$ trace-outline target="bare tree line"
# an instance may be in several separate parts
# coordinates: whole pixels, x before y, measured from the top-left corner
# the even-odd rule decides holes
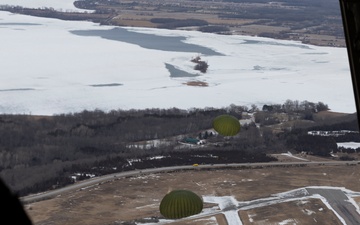
[[[323,149],[314,153],[329,155],[330,147],[333,151],[335,140],[330,137],[321,137],[321,141],[310,141],[315,137],[307,137],[308,126],[300,126],[294,122],[304,120],[305,112],[302,107],[296,107],[296,101],[288,101],[278,110],[276,105],[268,105],[261,111],[255,106],[249,107],[232,105],[221,109],[211,108],[184,110],[176,108],[166,109],[125,110],[114,110],[106,113],[100,110],[50,116],[8,115],[0,115],[0,175],[10,187],[21,195],[32,193],[66,185],[74,181],[69,177],[75,173],[80,173],[79,179],[84,179],[90,174],[99,175],[128,170],[171,165],[186,165],[194,163],[200,163],[251,162],[275,160],[268,157],[269,153],[289,151],[309,151],[313,149]],[[257,110],[256,119],[260,128],[253,123],[243,125],[240,133],[236,136],[227,138],[214,135],[205,135],[205,131],[210,128],[213,118],[222,114],[229,114],[241,119],[244,112],[253,112]],[[207,145],[201,148],[178,148],[179,144],[175,142],[169,145],[146,149],[125,147],[130,143],[155,139],[171,138],[178,135],[185,135],[189,137],[206,137]],[[357,129],[353,126],[355,118],[349,116],[349,119],[325,124],[314,121],[312,127],[319,126],[315,129]],[[283,123],[277,117],[283,114],[287,115],[288,120],[294,120],[292,129],[288,130],[284,129],[281,133],[274,132],[271,125]],[[352,137],[348,136],[341,139],[349,141]],[[163,156],[154,161],[154,156]],[[307,120],[312,120],[314,116],[308,116]],[[311,111],[312,115],[317,111]]]

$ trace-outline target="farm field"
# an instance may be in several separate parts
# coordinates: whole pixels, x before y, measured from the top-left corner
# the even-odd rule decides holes
[[[59,196],[53,199],[42,201],[24,206],[35,225],[48,224],[131,224],[142,221],[146,224],[160,224],[155,222],[149,223],[149,218],[159,218],[162,224],[190,224],[194,225],[217,224],[226,224],[225,215],[219,212],[206,217],[189,219],[182,221],[163,221],[158,209],[161,199],[168,191],[178,189],[186,189],[191,190],[205,198],[204,211],[217,209],[218,205],[206,201],[214,197],[234,199],[239,202],[244,202],[259,199],[266,199],[280,193],[310,186],[343,187],[354,192],[360,191],[359,170],[358,166],[309,166],[307,167],[282,167],[236,170],[207,170],[181,171],[169,173],[142,175],[136,177],[122,178],[104,184],[92,186],[87,188]],[[279,204],[254,208],[238,211],[243,225],[256,224],[342,224],[333,212],[321,201],[315,198],[310,198],[278,203]],[[360,204],[360,198],[354,198],[355,203]]]

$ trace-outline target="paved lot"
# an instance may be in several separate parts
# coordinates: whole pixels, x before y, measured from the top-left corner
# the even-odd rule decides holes
[[[342,190],[338,189],[327,189],[323,188],[319,189],[311,188],[306,188],[310,195],[318,194],[326,198],[331,207],[335,210],[338,215],[344,220],[347,225],[356,225],[360,224],[360,216],[355,207],[352,203],[349,202],[349,198],[344,194]]]

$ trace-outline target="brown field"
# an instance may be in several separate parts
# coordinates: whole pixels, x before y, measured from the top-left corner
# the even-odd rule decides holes
[[[259,3],[255,2],[239,3],[218,0],[206,1],[192,1],[184,0],[180,2],[171,0],[155,1],[145,1],[141,0],[127,1],[114,0],[104,1],[94,1],[97,4],[90,4],[83,7],[99,10],[99,13],[86,14],[62,12],[57,12],[54,16],[50,10],[36,9],[18,9],[10,7],[6,10],[16,13],[58,18],[68,20],[78,19],[87,20],[92,20],[106,24],[121,26],[150,27],[161,27],[161,24],[152,23],[151,19],[158,18],[162,18],[182,20],[187,19],[196,19],[206,21],[209,25],[222,26],[230,30],[225,34],[239,34],[244,35],[270,37],[278,39],[294,40],[309,44],[324,46],[346,47],[345,43],[340,13],[332,13],[340,9],[332,4],[327,5],[324,12],[324,7],[310,4],[305,6],[299,5],[292,7],[288,7],[283,4],[272,4],[277,2]],[[188,27],[178,26],[170,26],[170,29],[174,29],[197,30],[199,27],[189,25]],[[294,18],[286,15],[294,10],[301,11],[301,15]],[[320,15],[314,17],[312,12],[319,12]],[[275,12],[285,12],[285,17],[283,14]]]
[[[355,191],[360,191],[360,175],[359,166],[310,166],[306,167],[291,167],[283,168],[277,167],[257,169],[206,170],[181,171],[170,173],[143,175],[135,177],[123,178],[62,195],[52,199],[30,204],[25,207],[34,224],[38,225],[61,224],[70,224],[74,225],[81,224],[93,225],[108,224],[121,224],[120,222],[152,217],[154,216],[161,217],[158,208],[162,197],[169,191],[175,189],[189,189],[202,196],[212,195],[219,196],[233,196],[239,201],[251,200],[268,197],[274,194],[306,186],[326,186],[343,187]],[[288,220],[296,221],[296,224],[318,224],[341,224],[332,212],[319,200],[314,199],[305,201],[296,201],[248,210],[239,212],[244,225],[278,224],[283,221]],[[216,224],[215,222],[209,219],[199,219],[171,223],[175,224],[188,224],[195,225]],[[226,225],[224,216],[220,214],[215,217],[219,225]],[[209,203],[205,203],[205,208],[212,207]],[[355,200],[360,204],[360,199]]]
[[[192,86],[207,87],[209,86],[207,82],[197,81],[191,81],[184,83],[185,85]]]
[[[310,32],[306,29],[291,29],[290,24],[294,21],[286,21],[286,23],[279,25],[264,22],[261,17],[257,19],[239,18],[225,18],[218,16],[222,12],[226,12],[226,3],[222,2],[212,2],[212,6],[200,2],[186,1],[183,4],[199,9],[198,10],[185,12],[184,11],[178,12],[175,10],[163,9],[159,9],[157,4],[152,5],[152,3],[140,1],[138,6],[131,9],[129,8],[125,9],[121,8],[121,11],[118,7],[105,6],[117,11],[117,15],[111,18],[111,23],[115,25],[124,26],[152,27],[154,28],[159,25],[149,21],[154,18],[188,19],[198,19],[206,21],[211,25],[228,27],[231,34],[254,36],[261,36],[265,33],[274,37],[275,38],[293,40],[315,45],[326,46],[332,46],[345,47],[345,41],[343,37],[332,33],[326,28],[324,28],[320,31],[316,32]],[[182,27],[177,29],[193,30],[197,30],[197,27]],[[285,38],[278,35],[281,32],[292,34]],[[252,4],[249,8],[255,8],[262,7],[256,4]],[[176,6],[173,5],[169,8],[176,7]],[[333,28],[337,26],[339,24],[335,24]],[[164,2],[166,5],[167,1]]]
[[[259,20],[233,19],[221,19],[214,15],[205,14],[183,13],[177,13],[155,12],[150,16],[147,11],[143,13],[145,14],[131,12],[127,12],[112,19],[113,23],[120,26],[143,27],[157,28],[157,24],[150,22],[150,19],[155,17],[183,19],[199,19],[204,20],[213,25],[229,26],[232,34],[238,35],[259,36],[264,33],[269,33],[274,35],[278,35],[278,33],[283,31],[296,33],[296,34],[287,39],[320,46],[332,46],[345,47],[345,43],[344,39],[331,35],[312,34],[301,31],[296,32],[287,27],[252,24],[250,23],[255,23]],[[187,27],[178,29],[192,30],[196,30],[198,27]]]
[[[320,200],[316,199],[310,199],[312,200],[300,201],[296,201],[285,203],[280,203],[275,206],[268,206],[244,211],[240,211],[240,215],[243,220],[243,225],[260,224],[269,225],[278,224],[285,221],[289,222],[286,224],[313,224],[342,225],[342,224],[336,217]]]

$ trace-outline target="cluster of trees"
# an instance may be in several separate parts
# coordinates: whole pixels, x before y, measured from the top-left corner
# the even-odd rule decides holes
[[[0,115],[0,175],[12,189],[22,195],[28,194],[66,185],[73,182],[70,176],[76,173],[101,175],[121,171],[154,167],[200,163],[218,163],[268,161],[273,159],[267,157],[267,153],[293,151],[303,151],[313,154],[327,156],[331,151],[336,152],[336,141],[354,138],[354,136],[330,137],[324,137],[307,135],[308,130],[356,130],[356,117],[340,120],[324,125],[324,121],[320,124],[313,120],[312,127],[274,132],[271,126],[263,125],[259,128],[253,123],[243,125],[239,134],[233,137],[224,138],[220,135],[206,135],[205,131],[211,128],[212,120],[219,115],[229,114],[241,119],[243,112],[254,110],[243,106],[232,105],[226,108],[217,109],[213,108],[184,110],[174,108],[168,109],[116,110],[105,112],[98,110],[44,117],[21,115]],[[168,140],[178,135],[192,137],[197,137],[201,133],[201,138],[207,137],[207,144],[198,149],[179,149],[176,140],[169,145],[165,145],[148,149],[126,147],[134,142],[164,138]],[[165,157],[156,159],[151,157],[160,155]],[[256,115],[264,112],[258,111]]]
[[[232,107],[231,108],[217,109],[211,108],[203,109],[181,110],[176,108],[166,109],[127,110],[129,111],[117,110],[106,113],[100,110],[90,111],[84,111],[79,113],[58,115],[49,117],[35,117],[24,115],[0,115],[0,174],[10,186],[14,190],[22,194],[28,193],[30,187],[34,186],[40,189],[58,179],[59,185],[69,182],[64,178],[76,172],[73,166],[85,164],[92,165],[97,161],[115,157],[132,158],[141,157],[146,151],[139,149],[134,150],[125,147],[130,143],[147,140],[171,137],[176,135],[193,133],[198,134],[200,130],[211,128],[211,119],[221,114],[230,113],[241,119],[241,107]],[[165,150],[172,151],[171,145]],[[149,151],[155,154],[160,153],[155,151]]]
[[[197,64],[195,65],[194,69],[197,70],[198,70],[202,72],[202,73],[206,73],[207,70],[209,66],[207,62],[201,60],[200,56],[198,56],[194,58],[190,61]]]
[[[199,31],[207,33],[212,33],[223,34],[227,34],[231,31],[230,30],[228,27],[224,26],[217,26],[211,25],[209,26],[203,26],[198,29]]]
[[[328,106],[322,102],[314,103],[306,101],[301,102],[297,101],[287,100],[284,104],[272,105],[264,105],[261,112],[260,111],[255,114],[255,122],[259,123],[262,128],[263,136],[263,140],[267,146],[275,145],[279,148],[312,154],[322,156],[328,156],[339,151],[348,152],[354,152],[354,149],[340,149],[336,146],[338,142],[360,142],[359,129],[356,114],[347,115],[342,117],[333,117],[325,118],[319,116],[319,112],[328,110]],[[343,132],[342,135],[325,136],[317,135],[309,135],[308,131],[342,131],[340,130],[353,131],[351,132]],[[271,126],[278,130],[275,136],[271,130]]]
[[[308,128],[297,128],[290,131],[284,133],[280,135],[281,139],[285,140],[286,145],[289,149],[293,149],[298,152],[305,152],[311,154],[322,156],[329,156],[333,153],[342,152],[352,153],[357,152],[352,149],[338,148],[337,143],[342,142],[360,142],[359,128],[357,124],[357,119],[355,114],[351,114],[353,115],[346,116],[341,119],[334,121],[323,121],[316,123],[316,122],[311,126],[306,127]],[[326,136],[316,135],[309,135],[308,132],[313,130],[320,131],[337,131],[342,130],[351,131],[353,132],[343,132],[342,135],[330,135]]]
[[[330,136],[318,136],[308,135],[301,132],[297,134],[292,133],[288,134],[287,141],[287,147],[291,148],[298,152],[304,152],[310,154],[327,157],[331,156],[332,152],[334,154],[339,152],[346,153],[356,153],[358,149],[339,147],[338,148],[337,143],[340,142],[338,137]],[[342,160],[349,159],[349,157],[353,160],[354,158],[350,156],[344,155]],[[357,136],[353,141],[359,140],[358,133]],[[352,138],[344,135],[345,138]],[[299,132],[298,130],[294,133]]]
[[[199,26],[207,26],[208,24],[208,22],[204,20],[196,19],[183,19],[165,18],[153,18],[149,21],[157,24],[161,24],[157,27],[160,28],[171,29],[175,29],[180,27]]]
[[[119,2],[111,0],[99,0],[93,1],[89,0],[85,1],[81,0],[80,1],[76,1],[73,3],[75,7],[82,9],[96,10],[100,10],[96,8],[99,6],[104,6],[104,5],[112,7],[113,6],[119,6],[120,4]]]
[[[292,136],[292,138],[287,138],[287,146],[292,148],[296,150],[298,152],[305,152],[309,154],[312,154],[320,156],[330,156],[330,153],[336,153],[337,151],[337,145],[335,140],[333,137],[317,136],[310,135],[304,134],[298,134],[300,135]]]
[[[255,119],[256,122],[264,126],[278,124],[285,121],[294,120],[313,120],[313,117],[316,113],[329,110],[328,105],[322,102],[315,103],[307,101],[303,101],[301,102],[297,100],[286,100],[284,104],[263,105],[262,111],[256,114]]]
[[[267,105],[265,104],[262,109],[264,111],[276,112],[280,113],[282,112],[286,113],[299,112],[308,112],[312,113],[329,110],[329,109],[328,105],[322,102],[315,103],[307,101],[306,100],[301,102],[297,100],[288,100],[290,99],[286,100],[284,104],[279,104]]]
[[[104,21],[108,21],[110,17],[107,15],[111,12],[97,12],[93,13],[81,12],[82,13],[76,12],[65,12],[58,10],[53,9],[55,8],[40,8],[38,9],[26,8],[19,6],[3,6],[0,10],[10,11],[9,12],[22,14],[35,16],[39,17],[54,18],[64,20],[83,21],[87,20],[88,21],[92,21],[96,23],[101,23],[103,25]]]

